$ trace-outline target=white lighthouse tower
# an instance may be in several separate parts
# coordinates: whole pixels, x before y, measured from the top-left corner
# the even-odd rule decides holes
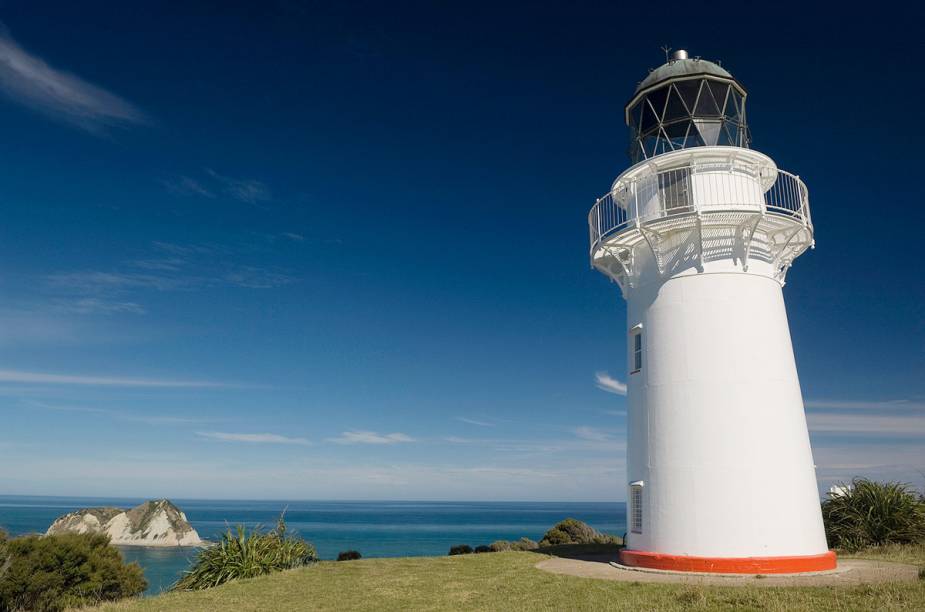
[[[641,82],[624,110],[631,133],[630,158],[634,164],[617,178],[610,191],[596,202],[589,215],[592,265],[617,283],[628,304],[627,338],[628,356],[628,538],[620,559],[627,565],[667,570],[765,574],[829,570],[836,566],[835,554],[827,549],[809,438],[782,293],[786,273],[794,260],[814,243],[807,188],[798,176],[779,169],[770,157],[750,149],[745,110],[746,90],[720,65],[678,52]]]

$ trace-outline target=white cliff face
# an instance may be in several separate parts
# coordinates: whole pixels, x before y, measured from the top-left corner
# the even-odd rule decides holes
[[[159,546],[198,546],[204,544],[198,534],[188,522],[184,513],[166,499],[147,501],[136,507],[126,511],[116,508],[94,508],[78,510],[58,518],[49,528],[45,535],[64,533],[104,533],[110,536],[112,543],[118,545]]]

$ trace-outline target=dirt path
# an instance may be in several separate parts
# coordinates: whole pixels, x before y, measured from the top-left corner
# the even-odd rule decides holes
[[[839,560],[837,569],[830,572],[807,575],[769,575],[759,578],[753,575],[739,576],[700,574],[684,574],[652,570],[641,570],[609,565],[610,559],[583,560],[553,557],[537,563],[536,568],[552,573],[615,581],[654,583],[676,583],[725,586],[763,586],[770,587],[793,586],[845,586],[896,581],[918,581],[918,568],[912,565],[857,559]]]

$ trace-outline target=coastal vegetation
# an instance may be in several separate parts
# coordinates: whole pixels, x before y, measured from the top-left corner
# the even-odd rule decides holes
[[[350,550],[338,553],[337,561],[344,561],[357,560],[363,557],[360,552],[355,550]]]
[[[540,548],[553,546],[583,544],[621,544],[622,540],[613,536],[603,534],[583,522],[573,518],[567,518],[548,530],[539,543]]]
[[[219,542],[200,551],[192,566],[172,588],[178,591],[191,591],[211,588],[231,581],[258,576],[311,564],[318,558],[312,545],[301,538],[287,533],[285,521],[281,515],[275,529],[265,533],[258,527],[249,530],[243,525],[227,530]]]
[[[448,554],[452,556],[464,554],[515,551],[531,551],[535,550],[557,554],[566,547],[576,545],[600,545],[609,546],[622,544],[622,539],[617,537],[601,533],[582,521],[572,518],[567,518],[549,529],[539,543],[524,537],[516,541],[499,540],[487,545],[479,545],[474,547],[464,544],[452,546]]]
[[[767,581],[755,580],[753,585],[736,587],[654,583],[619,582],[553,574],[534,567],[549,556],[538,552],[510,552],[490,554],[407,558],[365,559],[349,563],[322,561],[308,567],[248,580],[236,581],[213,589],[119,602],[103,606],[106,612],[165,612],[177,610],[195,610],[205,612],[233,610],[660,610],[664,611],[701,610],[817,610],[822,612],[852,610],[925,610],[925,580],[838,587],[803,587],[769,588],[761,585]],[[911,563],[925,567],[925,545],[908,545],[861,551],[856,557]]]
[[[828,544],[834,548],[853,552],[869,547],[879,547],[895,544],[925,543],[925,500],[908,485],[894,482],[881,483],[863,479],[854,479],[850,485],[835,487],[822,504],[822,512]]]
[[[528,551],[538,549],[538,543],[526,537],[523,537],[519,540],[513,541],[499,540],[492,543],[490,547],[493,552],[518,551]]]
[[[27,535],[11,539],[0,530],[0,610],[7,611],[29,610],[53,612],[72,607],[91,605],[137,595],[143,592],[147,586],[141,567],[134,563],[125,564],[119,550],[111,545],[108,536],[99,534],[61,534],[45,536]]]

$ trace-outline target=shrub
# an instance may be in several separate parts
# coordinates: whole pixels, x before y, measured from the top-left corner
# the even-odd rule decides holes
[[[504,540],[499,540],[494,542],[489,546],[492,552],[501,552],[508,551],[512,550],[512,543],[508,541]]]
[[[619,539],[599,532],[583,522],[572,518],[567,518],[557,524],[547,532],[539,543],[539,547],[544,547],[571,544],[590,544],[594,543],[601,544],[619,543]]]
[[[139,595],[148,587],[142,571],[137,563],[125,564],[118,549],[110,545],[108,536],[100,534],[81,534],[69,533],[45,536],[31,535],[10,539],[4,534],[0,537],[0,610],[31,610],[56,611],[72,607],[92,606],[103,602]]]
[[[526,537],[523,537],[519,540],[511,543],[511,550],[520,551],[528,551],[537,549],[539,547],[538,543]]]
[[[856,551],[867,546],[880,546],[893,543],[905,544],[925,541],[925,505],[908,485],[894,482],[880,483],[864,479],[854,479],[850,486],[841,486],[831,493],[822,504],[822,514],[829,546],[848,551]]]
[[[190,570],[173,586],[173,590],[201,590],[239,579],[254,577],[310,564],[316,560],[316,553],[313,546],[301,538],[287,534],[284,519],[280,517],[276,529],[264,534],[259,526],[249,531],[242,525],[238,525],[233,533],[230,527],[219,542],[202,550]]]
[[[490,546],[491,552],[514,551],[528,551],[538,549],[538,543],[523,536],[520,540],[511,542],[512,541],[500,540],[493,542]]]
[[[342,561],[357,560],[362,557],[361,553],[355,550],[350,550],[348,551],[340,552],[337,557],[337,561]]]
[[[488,553],[493,552],[492,548],[490,546],[484,545],[479,545],[474,548],[474,553],[478,554],[483,553]]]
[[[458,545],[451,547],[449,551],[449,555],[459,555],[470,554],[474,552],[471,546],[463,544],[464,545]]]

